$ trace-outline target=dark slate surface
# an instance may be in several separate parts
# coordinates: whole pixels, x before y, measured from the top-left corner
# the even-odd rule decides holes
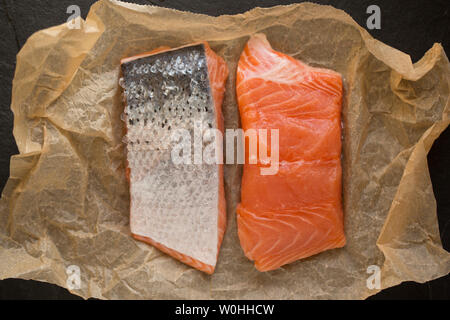
[[[38,1],[32,0],[0,0],[0,93],[2,98],[0,102],[0,190],[2,190],[9,175],[9,164],[10,156],[18,153],[12,134],[13,116],[10,110],[11,88],[15,65],[15,56],[30,35],[41,29],[65,22],[69,16],[66,12],[67,6],[75,4],[80,7],[82,16],[86,17],[93,0],[42,0]],[[360,25],[365,26],[367,17],[366,8],[370,5],[375,4],[381,7],[381,30],[368,30],[374,37],[400,50],[410,54],[414,62],[421,58],[434,42],[441,42],[448,53],[450,46],[450,2],[446,0],[378,0],[338,0],[332,1],[318,0],[313,2],[332,5],[349,13]],[[444,247],[450,251],[450,129],[447,129],[435,143],[428,157],[431,177],[437,201],[439,226]],[[256,6],[267,7],[279,4],[287,4],[302,1],[246,0],[235,1],[219,0],[214,1],[194,0],[134,0],[135,3],[157,5],[182,10],[215,15],[241,13]],[[0,299],[80,299],[66,290],[54,285],[39,282],[14,279],[0,280]],[[450,276],[448,276],[423,284],[408,282],[385,290],[369,299],[450,299]]]

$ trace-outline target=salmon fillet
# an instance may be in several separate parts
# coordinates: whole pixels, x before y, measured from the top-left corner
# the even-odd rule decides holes
[[[236,90],[243,129],[279,129],[279,168],[277,173],[272,175],[262,175],[260,170],[265,164],[260,161],[255,164],[245,163],[241,189],[241,202],[237,208],[238,233],[241,245],[246,256],[255,262],[255,267],[260,271],[274,270],[284,265],[329,249],[345,246],[341,197],[341,122],[340,117],[343,87],[340,74],[331,70],[310,67],[300,61],[272,49],[265,36],[257,33],[248,41],[240,58],[237,71]],[[266,144],[270,155],[270,143]]]
[[[212,164],[174,163],[171,152],[173,145],[171,133],[178,129],[183,129],[193,133],[195,120],[202,125],[202,136],[208,128],[223,130],[222,103],[228,71],[226,64],[223,59],[214,53],[206,42],[173,49],[165,47],[121,60],[122,77],[121,84],[124,89],[124,100],[125,104],[124,119],[126,123],[125,141],[127,146],[127,167],[126,172],[130,187],[130,222],[131,234],[135,239],[148,243],[178,260],[201,271],[212,274],[215,268],[226,225],[226,212],[223,179],[223,165],[219,162]]]

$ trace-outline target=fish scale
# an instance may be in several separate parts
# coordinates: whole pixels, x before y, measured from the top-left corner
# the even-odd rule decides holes
[[[201,123],[201,136],[210,128],[222,127],[221,109],[222,91],[220,99],[216,99],[210,81],[218,81],[223,89],[228,72],[224,61],[213,52],[205,42],[175,49],[165,49],[161,52],[154,52],[124,59],[121,64],[122,76],[119,82],[123,89],[125,106],[122,118],[126,123],[126,133],[124,139],[126,146],[130,188],[130,228],[134,237],[151,244],[183,262],[211,274],[214,269],[224,229],[224,213],[223,175],[221,165],[211,164],[178,163],[173,161],[171,152],[178,140],[173,139],[173,134],[177,129],[182,129],[189,133],[193,142],[195,125]],[[222,71],[219,78],[210,79],[210,74],[216,75],[210,69]],[[205,140],[201,142],[202,151],[209,141]],[[191,160],[195,151],[191,146]]]

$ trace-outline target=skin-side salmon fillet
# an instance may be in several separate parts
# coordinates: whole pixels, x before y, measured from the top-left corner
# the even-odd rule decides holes
[[[241,189],[241,202],[237,208],[238,233],[241,245],[246,256],[255,262],[255,267],[260,271],[274,270],[284,265],[329,249],[344,247],[345,241],[341,195],[341,121],[340,117],[343,91],[341,74],[330,70],[310,67],[302,62],[282,53],[273,50],[264,34],[256,34],[249,39],[239,60],[237,71],[236,90],[243,129],[279,129],[279,171],[272,175],[262,175],[259,168],[264,165],[259,161],[255,164],[245,163]],[[266,146],[270,154],[270,142]]]
[[[222,164],[174,166],[167,155],[168,148],[158,141],[158,137],[152,135],[155,131],[174,130],[178,127],[192,129],[188,121],[198,119],[223,132],[222,104],[228,71],[225,61],[213,52],[207,42],[177,48],[161,47],[149,52],[126,58],[121,60],[124,91],[127,151],[126,175],[130,185],[130,223],[132,236],[155,247],[178,260],[208,274],[213,274],[226,226],[226,211]],[[146,78],[154,80],[143,81],[150,90],[144,99],[135,101],[129,84]],[[136,162],[136,155],[148,145],[147,154]],[[133,109],[140,109],[138,118],[131,118]],[[144,122],[143,126],[134,131],[137,121]],[[157,90],[165,90],[164,94],[158,99]],[[155,111],[148,111],[148,105],[155,104]],[[196,188],[200,189],[198,193],[187,194]],[[138,151],[132,149],[136,144],[140,145]],[[143,116],[146,109],[149,114]],[[133,66],[136,61],[141,63]],[[140,68],[145,71],[139,73]],[[127,88],[127,74],[129,77]],[[137,71],[138,75],[132,74]]]

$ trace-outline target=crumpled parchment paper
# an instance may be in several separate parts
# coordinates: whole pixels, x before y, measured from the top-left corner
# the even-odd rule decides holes
[[[419,62],[412,64],[409,56],[374,39],[341,10],[308,3],[264,9],[256,8],[244,14],[214,17],[149,6],[141,6],[105,0],[94,4],[80,29],[69,29],[66,24],[40,31],[30,37],[18,55],[13,87],[14,134],[20,153],[11,158],[11,174],[0,200],[0,278],[23,278],[55,283],[80,296],[113,299],[147,298],[158,299],[184,298],[191,299],[261,299],[364,298],[379,291],[367,288],[368,266],[375,265],[381,267],[381,289],[408,280],[423,282],[445,275],[450,271],[450,254],[441,247],[436,214],[436,206],[429,175],[426,156],[433,142],[449,124],[450,65],[442,46],[436,43]],[[237,60],[250,34],[264,32],[273,47],[315,66],[330,68],[343,74],[345,82],[343,168],[345,227],[348,242],[345,248],[333,250],[287,265],[273,272],[259,273],[244,255],[239,245],[235,220],[235,209],[240,197],[241,166],[225,165],[225,183],[228,212],[228,225],[215,274],[209,276],[185,265],[145,244],[131,239],[129,227],[129,194],[124,172],[124,156],[120,115],[123,109],[118,83],[120,59],[165,45],[174,47],[207,39],[215,51],[227,61],[230,71],[223,109],[226,128],[239,128],[239,119],[234,87]],[[80,269],[80,288],[74,287],[67,270],[73,264]]]

